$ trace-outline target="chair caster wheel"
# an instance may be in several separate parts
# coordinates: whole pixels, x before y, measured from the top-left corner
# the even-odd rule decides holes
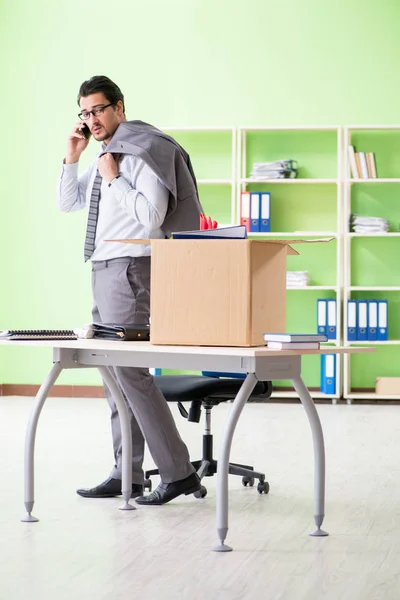
[[[207,490],[205,486],[201,486],[200,490],[196,492],[193,493],[194,497],[199,498],[205,498],[207,495]]]
[[[253,478],[246,476],[242,478],[242,485],[245,487],[247,487],[248,484],[250,487],[254,486],[255,481],[254,478]]]
[[[257,486],[257,491],[261,494],[266,493],[264,494],[268,494],[270,487],[268,482],[259,482]]]
[[[152,490],[152,481],[149,479],[145,479],[143,485],[144,492],[146,489],[147,491],[148,489],[150,493]]]

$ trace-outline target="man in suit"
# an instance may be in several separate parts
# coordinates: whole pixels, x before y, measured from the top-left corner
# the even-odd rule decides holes
[[[171,144],[168,137],[158,130],[140,122],[126,122],[124,97],[118,86],[105,76],[95,76],[81,84],[78,96],[79,118],[67,140],[67,149],[58,186],[58,202],[60,210],[67,212],[88,208],[88,216],[84,255],[92,264],[93,321],[124,324],[149,322],[150,276],[150,246],[145,245],[104,242],[108,239],[126,239],[165,238],[166,232],[163,226],[169,213],[186,215],[187,225],[198,224],[198,214],[202,211],[197,196],[196,182],[187,156],[177,144]],[[132,442],[132,495],[139,504],[164,504],[182,494],[189,494],[200,490],[200,481],[189,459],[188,451],[179,434],[166,401],[146,368],[116,367],[113,373],[125,397],[131,420]],[[104,385],[107,400],[111,409],[111,422],[115,462],[109,477],[94,488],[76,490],[80,496],[94,498],[112,497],[121,494],[121,428],[117,410],[108,388]],[[150,495],[143,496],[143,473],[144,437],[160,473],[161,483]],[[132,135],[136,154],[110,153],[106,149],[121,124],[121,130],[130,123],[134,123]],[[102,144],[102,152],[82,175],[78,176],[79,159],[89,143],[91,137]],[[192,181],[193,189],[191,202],[179,202],[179,191],[169,182]],[[174,151],[176,157],[159,167],[157,160],[166,153]],[[169,173],[173,163],[177,172]],[[147,148],[141,152],[140,145]]]

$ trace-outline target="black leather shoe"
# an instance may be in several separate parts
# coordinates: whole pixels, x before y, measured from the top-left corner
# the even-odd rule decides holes
[[[162,505],[172,500],[182,494],[188,495],[201,490],[201,483],[197,473],[193,472],[191,475],[184,479],[167,484],[162,482],[158,486],[153,492],[146,496],[137,497],[135,500],[139,505]]]
[[[78,489],[77,494],[83,497],[90,498],[105,498],[114,497],[118,496],[122,494],[121,487],[121,479],[115,479],[110,477],[106,480],[97,486],[93,488],[89,489]],[[132,491],[131,498],[135,498],[143,494],[143,485],[132,483]]]

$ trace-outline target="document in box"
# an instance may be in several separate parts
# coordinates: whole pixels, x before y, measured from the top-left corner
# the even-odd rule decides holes
[[[199,230],[176,232],[172,232],[171,236],[174,239],[247,239],[247,231],[245,225],[237,225],[239,226],[234,226],[205,230]]]

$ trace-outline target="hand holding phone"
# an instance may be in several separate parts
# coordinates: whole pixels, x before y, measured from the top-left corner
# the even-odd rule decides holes
[[[65,159],[66,164],[74,163],[79,161],[80,156],[85,149],[88,145],[91,135],[90,130],[86,123],[82,123],[82,121],[76,122],[73,130],[68,137],[67,146],[67,151]]]
[[[87,124],[85,122],[80,129],[80,131],[85,139],[88,140],[91,134],[90,130]]]

